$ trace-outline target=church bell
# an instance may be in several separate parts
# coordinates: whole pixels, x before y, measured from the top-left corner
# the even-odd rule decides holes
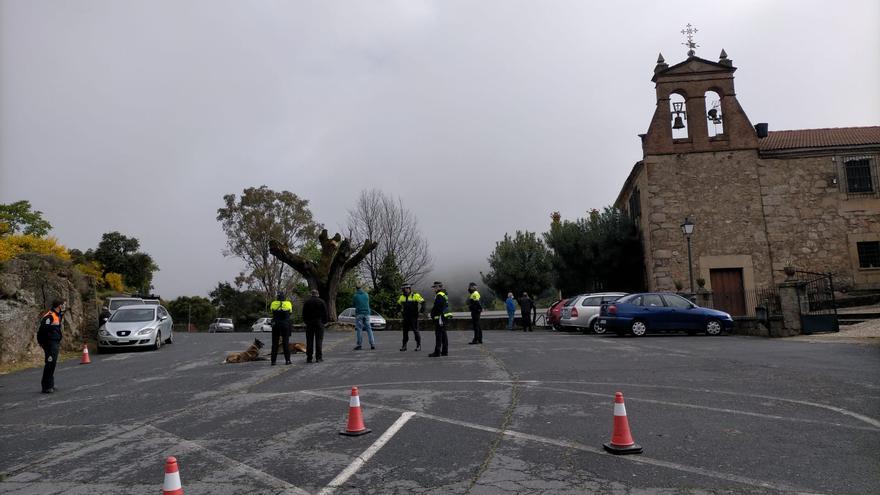
[[[673,125],[672,128],[675,129],[683,129],[685,126],[681,115],[676,115],[674,119]]]

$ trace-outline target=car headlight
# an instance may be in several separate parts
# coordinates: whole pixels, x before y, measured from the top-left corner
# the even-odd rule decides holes
[[[112,335],[106,330],[102,328],[99,332],[99,335],[104,337],[108,337]]]
[[[145,335],[153,332],[156,329],[153,327],[147,327],[149,328],[145,328],[137,332],[137,335]]]

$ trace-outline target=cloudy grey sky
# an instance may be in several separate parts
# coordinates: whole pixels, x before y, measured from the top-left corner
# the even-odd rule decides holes
[[[659,51],[671,65],[686,58],[680,31],[688,21],[697,26],[698,55],[714,61],[724,47],[736,66],[737,97],[753,122],[769,122],[771,130],[880,124],[880,1],[652,1],[609,2],[567,1],[256,1],[0,0],[0,203],[28,199],[54,226],[53,234],[69,247],[94,248],[103,232],[115,230],[137,237],[161,267],[154,284],[164,297],[205,293],[220,280],[233,280],[240,262],[221,256],[225,239],[215,219],[222,196],[256,184],[290,190],[310,200],[316,219],[332,228],[340,226],[360,189],[376,187],[398,196],[415,212],[431,245],[439,278],[451,272],[477,275],[498,238],[519,228],[544,232],[554,209],[569,219],[611,203],[641,151],[637,134],[646,131],[655,106],[652,72]]]

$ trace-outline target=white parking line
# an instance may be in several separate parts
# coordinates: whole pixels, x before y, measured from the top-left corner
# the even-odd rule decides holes
[[[323,489],[317,495],[329,495],[339,488],[353,475],[374,455],[417,413],[408,411],[402,413],[401,417],[381,436],[369,447],[338,475]]]
[[[651,465],[741,484],[787,492],[808,493],[806,490],[781,483],[772,482],[685,465],[643,456],[612,456],[599,449],[575,442],[539,436],[511,430],[502,430],[497,428],[459,420],[423,413],[409,413],[428,419],[493,433],[499,433],[514,438],[542,443],[618,459],[622,462],[628,461],[640,464]],[[302,393],[331,400],[347,402],[348,398],[341,398],[333,395],[312,391],[299,391]],[[401,409],[371,402],[370,407],[397,412]],[[325,495],[324,490],[318,495]]]
[[[164,430],[148,424],[144,429],[150,429],[169,437],[173,438],[179,447],[182,447],[184,451],[189,451],[196,450],[203,453],[208,458],[228,468],[231,472],[249,476],[269,485],[273,488],[283,490],[277,495],[309,495],[308,492],[285,481],[260,470],[205,447],[191,440],[184,439]]]

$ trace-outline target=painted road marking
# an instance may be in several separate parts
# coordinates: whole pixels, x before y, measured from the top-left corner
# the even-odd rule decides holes
[[[339,488],[367,462],[374,455],[417,413],[409,411],[405,411],[401,415],[389,429],[340,473],[323,489],[317,495],[329,495],[333,493]]]
[[[166,431],[151,425],[147,425],[144,429],[149,429],[171,438],[175,441],[177,445],[183,448],[183,452],[196,450],[203,453],[210,459],[228,468],[231,472],[249,476],[269,485],[273,488],[283,490],[279,495],[309,495],[309,492],[258,469],[226,456],[218,452],[209,449],[201,445],[194,441],[185,439]]]
[[[492,433],[500,433],[509,437],[572,449],[621,460],[618,462],[630,462],[656,466],[736,483],[787,492],[810,493],[818,493],[781,483],[771,482],[728,473],[719,472],[698,467],[685,465],[643,456],[614,456],[599,449],[575,442],[544,437],[510,430],[506,430],[424,413],[411,413],[419,417]],[[336,401],[347,401],[333,395],[312,391],[299,391],[302,393]],[[386,406],[370,401],[370,407],[401,413],[402,409]],[[324,495],[323,491],[318,495]]]

